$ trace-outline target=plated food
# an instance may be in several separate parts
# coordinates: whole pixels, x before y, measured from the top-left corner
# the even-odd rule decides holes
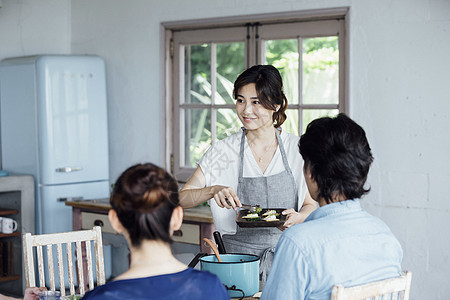
[[[250,221],[264,220],[265,221],[279,221],[279,219],[277,218],[280,214],[276,212],[277,211],[272,209],[268,210],[266,210],[263,214],[263,210],[261,208],[257,211],[249,211],[248,210],[247,215],[242,216],[243,219],[246,219]]]
[[[256,213],[249,212],[247,215],[243,216],[242,217],[242,218],[247,219],[250,221],[254,220],[261,219],[260,215]]]
[[[270,214],[266,216],[262,219],[265,221],[270,222],[274,221],[278,221],[280,220],[276,217],[280,214]]]
[[[285,223],[286,216],[280,213],[285,209],[279,208],[261,208],[257,207],[260,209],[253,208],[248,210],[246,209],[240,210],[238,214],[236,219],[236,223],[241,227],[276,227],[280,226]]]

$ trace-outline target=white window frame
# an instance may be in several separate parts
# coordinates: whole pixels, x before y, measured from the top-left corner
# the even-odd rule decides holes
[[[339,78],[342,78],[339,83],[339,104],[307,104],[303,103],[302,88],[302,60],[299,58],[298,75],[299,80],[298,89],[298,94],[299,100],[298,104],[289,103],[288,109],[298,109],[298,120],[302,120],[302,112],[306,109],[337,109],[342,112],[346,112],[345,102],[345,23],[343,19],[336,19],[324,21],[312,21],[297,23],[281,24],[261,26],[259,29],[259,37],[262,45],[258,48],[259,63],[265,63],[264,51],[266,40],[283,39],[289,39],[296,36],[297,27],[301,26],[301,35],[298,36],[298,49],[301,56],[302,44],[303,39],[310,37],[318,37],[318,30],[321,36],[339,36]],[[299,121],[299,133],[304,132],[303,123]]]
[[[302,22],[302,38],[307,37],[307,31],[311,30],[311,36],[317,37],[317,26],[323,26],[327,28],[326,24],[338,23],[339,31],[339,105],[322,105],[302,104],[301,93],[299,91],[299,104],[290,104],[289,108],[298,108],[299,120],[303,109],[339,109],[339,111],[348,113],[347,88],[348,77],[346,53],[348,53],[348,45],[345,20],[348,13],[348,7],[324,10],[300,11],[285,13],[257,15],[223,18],[168,22],[161,24],[162,32],[165,41],[163,50],[164,56],[164,84],[163,103],[165,119],[164,126],[164,133],[165,139],[163,152],[165,167],[181,182],[185,182],[192,174],[195,168],[180,167],[180,153],[181,145],[180,118],[180,107],[205,108],[199,104],[179,104],[176,99],[182,99],[179,86],[173,80],[174,74],[178,74],[183,59],[173,53],[182,44],[217,43],[223,42],[236,41],[235,35],[236,31],[241,33],[247,30],[245,23],[262,24],[258,28],[259,42],[263,44],[257,47],[256,61],[246,54],[246,66],[263,63],[265,59],[261,51],[264,47],[264,41],[271,39],[293,38],[291,30],[296,30],[297,22]],[[247,53],[255,50],[255,35],[251,34],[251,41],[243,40],[248,48]],[[336,30],[322,30],[322,36],[336,35]],[[212,114],[215,110],[214,97],[211,98],[212,104],[207,106],[211,109]],[[301,92],[301,66],[299,66],[299,89]],[[220,108],[234,108],[234,105],[221,105]],[[299,132],[303,131],[302,122],[299,121]],[[299,49],[301,49],[301,38],[299,38]],[[211,70],[211,74],[213,77],[215,70]],[[211,69],[216,65],[211,62]],[[214,132],[212,132],[212,140],[214,141]],[[335,24],[329,28],[337,28]],[[202,35],[197,31],[202,29]],[[216,80],[212,80],[213,85]]]
[[[184,116],[180,112],[180,108],[201,109],[210,109],[211,114],[212,126],[211,138],[213,142],[216,138],[215,125],[215,113],[218,108],[228,108],[233,109],[235,106],[231,104],[227,105],[216,105],[213,92],[211,96],[211,104],[197,104],[181,102],[184,98],[183,94],[184,90],[184,82],[179,81],[179,84],[174,84],[173,89],[174,93],[173,121],[174,132],[177,137],[172,139],[174,154],[176,148],[179,155],[173,154],[173,166],[171,166],[171,170],[179,181],[185,181],[191,176],[194,170],[193,168],[179,167],[183,161],[184,154],[184,146],[183,148],[180,141],[184,141],[184,131],[177,130],[184,121]],[[173,65],[173,74],[180,74],[184,63],[184,49],[185,45],[207,43],[211,43],[212,56],[215,57],[215,43],[238,42],[245,42],[246,28],[241,27],[231,27],[216,29],[206,29],[201,31],[201,35],[198,34],[198,30],[190,30],[174,32],[172,36],[175,41],[173,44],[174,49],[179,49],[179,56],[174,50]],[[211,60],[211,79],[212,90],[215,90],[215,61]],[[236,40],[236,35],[242,36],[242,40]]]

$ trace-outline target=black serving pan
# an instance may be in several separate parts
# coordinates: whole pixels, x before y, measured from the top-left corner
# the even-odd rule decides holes
[[[286,215],[282,215],[281,212],[285,210],[285,208],[266,208],[262,210],[261,215],[262,216],[262,214],[269,210],[275,210],[275,211],[280,214],[276,217],[280,220],[278,221],[264,221],[263,219],[264,217],[261,217],[261,220],[251,220],[243,218],[242,217],[247,215],[250,211],[247,209],[241,209],[236,217],[236,223],[241,227],[247,228],[266,227],[277,227],[281,226],[285,223],[286,219]]]

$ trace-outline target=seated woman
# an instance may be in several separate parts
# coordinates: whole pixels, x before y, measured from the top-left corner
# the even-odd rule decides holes
[[[109,212],[109,219],[114,229],[126,237],[131,253],[131,261],[129,270],[119,276],[112,281],[98,287],[87,293],[83,299],[209,299],[229,299],[226,289],[217,277],[211,273],[192,269],[178,261],[172,254],[170,244],[172,242],[171,235],[180,228],[183,218],[183,209],[179,206],[178,191],[178,185],[171,175],[151,163],[134,165],[127,169],[116,181],[110,200],[112,208]]]
[[[330,299],[332,286],[336,284],[352,286],[389,278],[401,275],[402,248],[385,223],[361,209],[359,198],[369,191],[364,186],[373,157],[364,130],[343,113],[334,118],[327,117],[314,120],[308,126],[299,143],[299,150],[305,162],[303,170],[310,195],[317,201],[320,207],[309,216],[304,223],[293,226],[284,232],[277,246],[271,272],[262,295],[262,299]]]

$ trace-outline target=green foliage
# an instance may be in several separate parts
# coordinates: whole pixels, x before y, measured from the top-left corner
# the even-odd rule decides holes
[[[216,71],[222,78],[218,80],[216,88],[219,94],[223,95],[225,98],[225,103],[233,103],[232,95],[227,87],[223,85],[223,78],[229,83],[231,83],[231,88],[235,80],[240,73],[244,71],[245,51],[245,44],[242,42],[235,42],[233,43],[226,43],[216,44]],[[211,83],[211,67],[210,63],[211,53],[211,44],[202,44],[200,45],[192,45],[186,47],[186,57],[190,56],[190,62],[187,70],[190,70],[190,78],[192,76],[191,89],[200,93],[207,95],[203,90],[201,85],[206,81]]]
[[[338,51],[338,37],[336,36],[333,36],[329,37],[322,37],[310,38],[304,39],[303,44],[303,52],[305,53],[309,53],[317,51],[324,48],[330,48],[334,50],[334,51]]]
[[[325,70],[337,66],[339,61],[339,55],[338,51],[331,48],[323,48],[316,51],[308,53],[303,54],[303,64],[304,72],[308,74],[315,70]]]
[[[192,82],[190,82],[191,86],[191,90],[198,91],[202,91],[201,85],[202,79],[210,82],[211,71],[210,68],[210,46],[207,44],[203,44],[201,45],[197,45],[187,46],[185,55],[188,57],[190,56],[190,60],[191,61],[187,60],[188,65],[186,66],[186,70],[190,70],[190,74],[186,74],[186,78],[191,78]]]
[[[337,65],[339,57],[338,40],[338,36],[334,36],[330,37],[324,37],[308,38],[303,40],[303,71],[309,74],[312,70],[317,69],[323,70],[331,66]],[[271,64],[278,68],[281,74],[286,73],[291,73],[293,70],[298,71],[298,43],[297,39],[287,39],[285,40],[271,40],[266,43],[266,63]],[[283,80],[286,78],[283,75]]]

